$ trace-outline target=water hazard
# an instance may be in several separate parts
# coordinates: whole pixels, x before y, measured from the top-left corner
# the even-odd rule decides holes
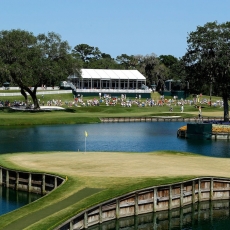
[[[111,221],[96,225],[88,228],[90,230],[114,230],[121,229],[129,230],[133,229],[137,230],[140,229],[144,230],[155,229],[164,230],[168,229],[175,230],[202,230],[200,229],[209,230],[209,229],[216,230],[229,230],[229,224],[230,208],[229,201],[225,200],[226,201],[218,201],[195,203],[197,204],[187,206],[180,209],[175,209],[175,210],[144,214],[142,215],[129,217]]]
[[[41,195],[32,193],[28,193],[23,191],[15,191],[15,190],[3,187],[0,186],[0,215],[7,213],[25,205],[34,201],[41,197]]]
[[[144,122],[142,123],[110,123],[79,125],[66,125],[44,126],[40,126],[24,128],[1,128],[0,133],[0,153],[26,152],[35,151],[117,151],[140,152],[146,152],[160,150],[169,150],[182,151],[196,153],[208,156],[225,157],[230,157],[230,146],[228,140],[189,140],[177,138],[177,129],[186,124],[183,122]],[[85,130],[88,134],[89,137],[85,138]]]
[[[0,153],[47,151],[117,151],[140,152],[145,152],[161,150],[170,150],[190,152],[209,156],[230,158],[230,146],[228,140],[189,140],[177,138],[177,129],[187,123],[181,122],[143,122],[141,123],[111,123],[75,125],[35,126],[37,127],[20,127],[16,128],[8,127],[1,127],[0,134]],[[210,211],[205,212],[196,219],[196,212],[191,212],[192,214],[186,217],[189,221],[181,227],[179,220],[178,226],[170,227],[172,223],[168,217],[170,215],[167,213],[162,220],[158,218],[156,223],[164,223],[162,228],[154,228],[153,221],[153,214],[150,214],[151,217],[145,217],[143,222],[135,220],[127,221],[127,223],[136,223],[126,226],[122,225],[118,228],[147,229],[229,229],[225,226],[230,226],[230,213],[229,208],[224,208],[220,215],[210,216]],[[0,214],[5,213],[22,206],[26,203],[30,202],[26,196],[25,202],[19,203],[20,192],[14,195],[9,195],[15,191],[10,190],[4,191],[5,188],[1,188],[0,201]],[[104,229],[117,229],[118,225],[115,222],[115,227]],[[87,130],[88,136],[84,137]]]

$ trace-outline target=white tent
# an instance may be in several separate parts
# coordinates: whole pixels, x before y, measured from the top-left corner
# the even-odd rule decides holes
[[[82,89],[141,89],[142,84],[146,85],[146,78],[137,70],[120,70],[100,69],[82,69],[81,72],[81,76],[76,76],[76,75],[68,77],[70,78],[77,88]]]

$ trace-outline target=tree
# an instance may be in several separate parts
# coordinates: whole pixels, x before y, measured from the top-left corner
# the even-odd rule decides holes
[[[168,70],[163,63],[162,65],[159,60],[155,54],[150,54],[152,55],[148,55],[144,56],[140,55],[134,56],[136,60],[137,65],[137,69],[146,77],[146,82],[148,86],[155,84],[157,85],[157,90],[163,90],[164,88],[164,81],[167,79],[168,75]]]
[[[169,70],[169,77],[172,79],[179,79],[181,74],[180,64],[180,60],[175,57],[171,55],[160,55],[159,57],[160,63],[164,64]]]
[[[119,65],[118,64],[110,55],[105,53],[101,53],[101,57],[96,59],[97,58],[94,58],[90,59],[88,63],[87,64],[87,68],[94,69],[119,69]]]
[[[196,31],[190,33],[187,40],[188,46],[187,51],[183,58],[186,68],[188,75],[188,79],[194,78],[194,72],[198,74],[200,84],[204,84],[209,85],[210,91],[210,101],[212,89],[218,93],[218,95],[222,96],[224,104],[224,121],[229,121],[229,109],[228,104],[230,84],[230,22],[219,24],[216,21],[214,22],[207,23],[203,26],[198,26]]]
[[[94,61],[100,59],[102,54],[98,47],[88,46],[90,45],[84,44],[80,44],[76,46],[75,46],[73,50],[72,51],[73,55],[78,56],[83,62],[83,66],[84,68],[88,68],[89,62]]]
[[[41,34],[36,37],[31,33],[23,30],[12,30],[10,31],[0,31],[0,56],[1,62],[0,71],[1,75],[7,77],[21,88],[21,93],[26,97],[26,92],[31,96],[34,105],[34,109],[39,109],[39,105],[36,94],[38,87],[49,84],[49,85],[53,86],[71,74],[73,74],[79,67],[79,61],[71,55],[69,46],[66,41],[62,41],[60,36],[50,31],[47,36],[45,34]]]

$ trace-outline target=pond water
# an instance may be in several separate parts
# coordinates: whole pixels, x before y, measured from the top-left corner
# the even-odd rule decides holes
[[[118,220],[114,220],[93,226],[88,228],[88,230],[115,230],[119,229],[132,230],[139,230],[137,229],[146,230],[151,230],[149,229],[158,230],[167,230],[165,229],[177,230],[229,230],[230,226],[229,218],[230,212],[229,207],[229,201],[217,201],[196,203],[196,204],[184,207],[183,209],[177,209],[169,211],[165,211],[140,215],[136,216],[131,216],[126,218],[122,218]]]
[[[22,191],[15,191],[15,190],[3,187],[0,186],[0,215],[7,213],[25,205],[34,201],[41,197],[41,195],[37,194],[30,193]]]
[[[0,132],[0,154],[5,153],[43,151],[117,151],[140,152],[146,152],[160,150],[169,150],[182,151],[200,154],[209,156],[230,158],[230,148],[229,141],[225,140],[189,140],[177,138],[177,129],[187,123],[181,122],[143,122],[141,123],[111,123],[93,124],[71,125],[40,126],[30,127],[19,127],[15,128],[9,127],[1,127]],[[218,226],[230,226],[230,218],[229,214],[225,219],[218,218],[218,225],[213,227],[213,222],[209,221],[205,221],[205,216],[203,219],[205,223],[205,227],[194,227],[194,223],[186,225],[186,228],[180,229],[225,229]],[[8,212],[12,210],[4,207],[11,206],[14,201],[14,209],[25,204],[23,203],[18,206],[18,199],[12,198],[10,200],[4,198],[4,191],[0,197],[0,214]],[[85,138],[85,130],[89,134]],[[6,194],[12,193],[8,191]],[[5,206],[2,202],[6,202]]]
[[[144,122],[142,123],[111,123],[76,125],[66,125],[44,126],[40,126],[24,128],[1,128],[0,133],[0,153],[24,152],[35,151],[113,151],[146,152],[160,150],[170,150],[191,152],[208,156],[225,157],[230,157],[230,146],[228,140],[189,140],[177,138],[177,129],[185,124],[184,122]],[[88,134],[89,137],[85,138],[85,130]]]

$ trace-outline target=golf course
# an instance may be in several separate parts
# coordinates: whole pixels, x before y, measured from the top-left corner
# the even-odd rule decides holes
[[[156,185],[163,185],[203,176],[229,177],[230,158],[217,158],[201,156],[197,154],[173,151],[164,151],[140,153],[136,152],[67,152],[28,152],[5,154],[0,154],[0,165],[11,169],[24,171],[39,172],[44,172],[63,177],[65,179],[65,183],[47,195],[32,203],[5,215],[0,216],[0,229],[28,229],[32,230],[53,229],[65,221],[83,210],[107,200],[127,193],[135,190],[150,187]],[[188,104],[184,106],[184,111],[182,114],[179,106],[175,106],[173,112],[169,112],[169,106],[137,107],[139,106],[126,107],[122,107],[118,104],[115,106],[107,106],[103,104],[99,106],[87,106],[75,107],[63,106],[67,109],[63,111],[36,112],[14,111],[4,107],[0,112],[1,126],[20,126],[65,124],[99,123],[101,117],[139,117],[163,115],[172,116],[193,117],[197,117],[198,113],[197,108]],[[204,104],[202,110],[202,116],[216,118],[223,116],[223,108],[210,106]],[[73,100],[71,95],[54,95],[65,101]],[[51,100],[54,96],[50,95],[46,100]],[[159,97],[155,93],[152,97]],[[21,98],[16,98],[16,100],[21,100]],[[10,101],[15,99],[8,98]]]

